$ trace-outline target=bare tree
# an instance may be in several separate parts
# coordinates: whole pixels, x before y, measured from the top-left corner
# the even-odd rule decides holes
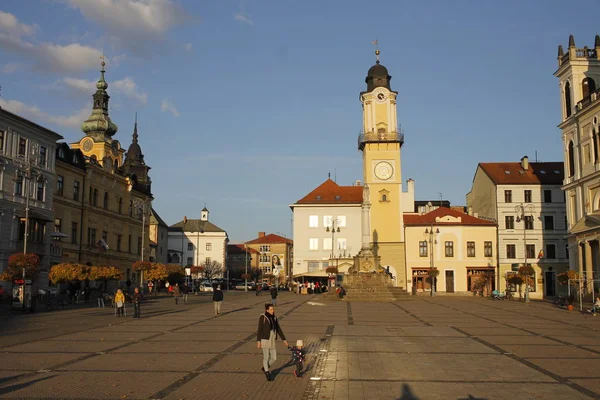
[[[204,265],[204,273],[205,279],[210,280],[218,277],[222,277],[223,273],[223,267],[221,263],[217,261],[212,261],[209,263]]]

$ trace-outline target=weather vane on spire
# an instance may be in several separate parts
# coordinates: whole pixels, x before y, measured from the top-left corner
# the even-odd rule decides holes
[[[105,62],[105,56],[103,52],[100,58],[102,60],[101,62],[102,70],[104,70],[104,67],[106,63]]]
[[[376,46],[376,52],[375,50],[376,58],[376,63],[379,64],[380,62],[379,58],[380,52],[378,42],[378,40],[376,40],[371,43]]]

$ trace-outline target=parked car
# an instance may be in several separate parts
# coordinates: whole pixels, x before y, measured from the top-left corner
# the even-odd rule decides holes
[[[209,292],[213,292],[214,290],[212,284],[208,283],[201,283],[199,289],[200,291]]]
[[[244,290],[245,288],[245,282],[240,282],[242,283],[236,283],[235,288],[235,289],[240,290]],[[255,284],[254,282],[248,281],[248,290],[255,290]]]

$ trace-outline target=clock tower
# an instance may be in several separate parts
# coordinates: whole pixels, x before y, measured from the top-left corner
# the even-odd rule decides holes
[[[381,266],[394,268],[398,286],[406,287],[405,251],[402,200],[401,149],[404,139],[403,134],[398,126],[396,104],[397,92],[391,90],[390,82],[391,78],[386,67],[379,62],[380,51],[376,50],[377,61],[369,70],[365,81],[367,85],[366,91],[359,93],[363,111],[363,128],[358,140],[358,148],[362,151],[364,182],[369,187],[370,215],[370,236],[373,253],[381,258]]]
[[[97,90],[93,95],[93,107],[92,112],[88,119],[83,123],[81,129],[86,135],[77,142],[71,144],[71,149],[80,149],[84,155],[89,157],[97,162],[109,171],[113,171],[122,166],[125,150],[121,148],[119,141],[111,138],[118,130],[118,126],[114,124],[110,118],[108,110],[108,105],[110,97],[107,92],[108,85],[105,79],[105,62],[102,60],[101,76],[96,85]]]

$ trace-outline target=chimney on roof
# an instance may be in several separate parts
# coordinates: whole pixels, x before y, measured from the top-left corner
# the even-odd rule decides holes
[[[265,232],[258,232],[258,237],[261,238],[265,237]]]
[[[183,222],[184,224],[187,223],[187,216],[184,216]]]
[[[523,169],[524,170],[528,170],[529,166],[529,161],[528,156],[524,156],[521,160],[521,166]]]
[[[355,186],[361,186],[362,185],[360,180],[356,180],[355,182]]]
[[[476,218],[478,218],[478,213],[473,213],[473,216]]]

